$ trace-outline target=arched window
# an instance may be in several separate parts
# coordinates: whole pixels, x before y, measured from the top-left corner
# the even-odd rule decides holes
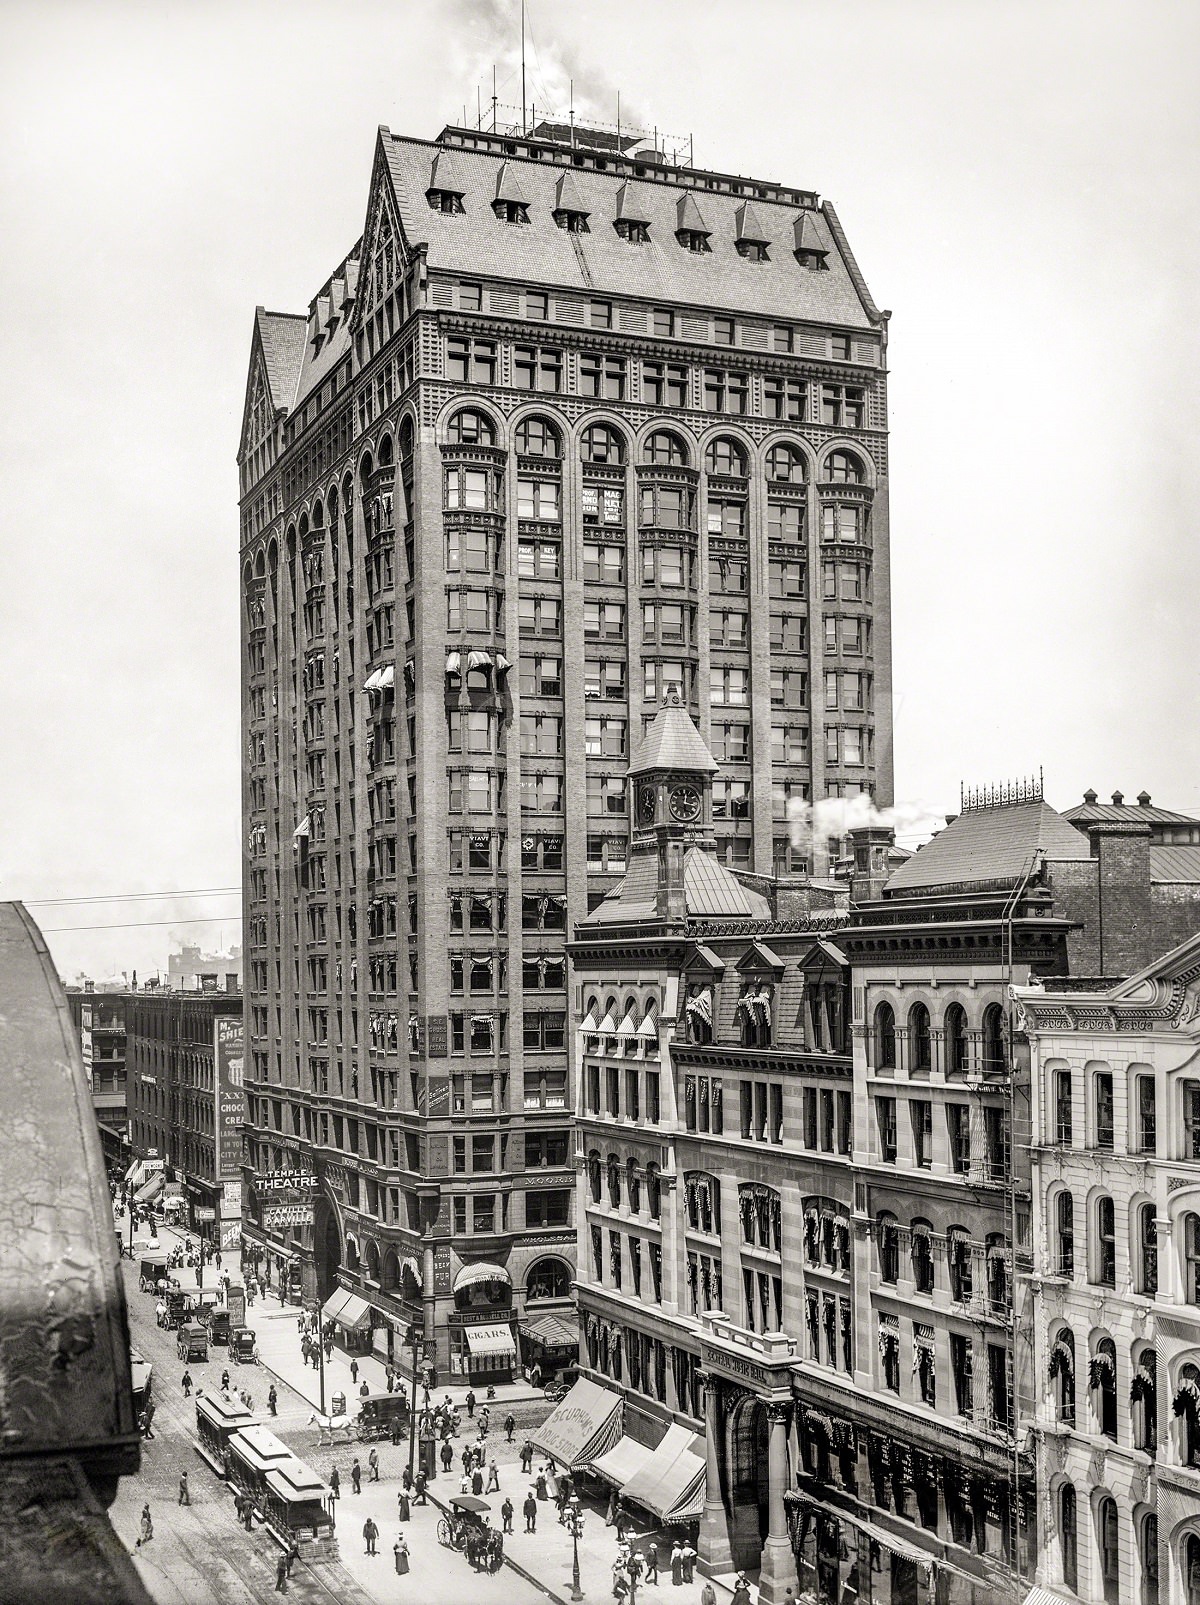
[[[1134,1373],[1130,1386],[1130,1401],[1134,1446],[1146,1452],[1154,1453],[1157,1440],[1157,1360],[1155,1348],[1148,1346],[1134,1357]]]
[[[545,419],[536,417],[523,420],[517,427],[515,434],[516,449],[519,454],[558,460],[561,455],[561,443],[557,430]]]
[[[609,1201],[610,1206],[614,1209],[620,1208],[621,1198],[621,1175],[619,1158],[614,1154],[609,1154],[607,1162],[607,1178]]]
[[[650,1218],[656,1221],[661,1218],[661,1183],[659,1166],[654,1162],[650,1162],[646,1167],[647,1204]]]
[[[946,1009],[943,1022],[945,1075],[950,1076],[963,1076],[968,1068],[968,1050],[967,1017],[961,1005],[954,1003]]]
[[[1114,1200],[1108,1195],[1101,1195],[1094,1201],[1094,1256],[1090,1280],[1095,1284],[1116,1288],[1116,1245]]]
[[[898,1223],[893,1215],[882,1212],[876,1219],[876,1234],[880,1280],[885,1283],[894,1284],[898,1281],[899,1257],[899,1246]]]
[[[1138,1206],[1136,1213],[1136,1266],[1137,1270],[1136,1281],[1137,1291],[1152,1298],[1156,1295],[1158,1287],[1158,1260],[1156,1208],[1153,1202],[1144,1202]]]
[[[1180,1451],[1183,1464],[1194,1467],[1200,1464],[1200,1371],[1195,1364],[1186,1364],[1180,1368],[1178,1384],[1172,1403],[1173,1415],[1181,1421],[1180,1438]]]
[[[495,431],[491,420],[483,413],[475,409],[466,408],[456,412],[449,421],[447,428],[447,439],[451,444],[491,446],[495,444]]]
[[[616,430],[604,424],[592,424],[584,430],[581,439],[581,457],[585,463],[608,464],[621,464],[624,460],[624,441]]]
[[[908,1025],[909,1072],[928,1072],[931,1067],[931,1036],[930,1017],[928,1009],[923,1003],[918,1002],[913,1005],[909,1012]]]
[[[744,448],[735,440],[729,437],[719,437],[708,444],[705,455],[705,464],[707,473],[745,478],[747,473],[747,458]]]
[[[805,477],[805,460],[802,453],[795,447],[787,443],[781,443],[769,448],[766,459],[766,475],[769,481],[793,484],[803,484]]]
[[[1067,1146],[1072,1144],[1073,1134],[1072,1072],[1068,1069],[1061,1069],[1054,1072],[1052,1080],[1053,1102],[1053,1137],[1055,1142]]]
[[[602,1170],[600,1154],[597,1150],[591,1150],[587,1157],[587,1167],[591,1200],[595,1204],[600,1204],[602,1195]]]
[[[1102,1587],[1105,1605],[1118,1605],[1120,1584],[1118,1517],[1116,1502],[1111,1495],[1105,1494],[1096,1503],[1096,1534]]]
[[[412,457],[415,443],[415,431],[412,417],[406,416],[401,421],[399,432],[399,456],[402,462]]]
[[[834,451],[826,460],[824,474],[825,481],[829,483],[839,483],[862,484],[865,479],[865,472],[861,460],[853,453],[846,451]]]
[[[688,453],[680,437],[670,431],[655,431],[646,440],[642,454],[645,462],[653,465],[679,467],[686,466],[688,462]]]
[[[1073,1334],[1069,1327],[1062,1327],[1052,1340],[1049,1358],[1049,1374],[1054,1390],[1057,1419],[1068,1425],[1075,1425],[1075,1348]]]
[[[1139,1524],[1139,1540],[1141,1583],[1141,1605],[1159,1605],[1158,1532],[1157,1515],[1151,1512],[1145,1515]]]
[[[914,1220],[911,1225],[911,1261],[915,1290],[922,1294],[932,1294],[934,1287],[934,1272],[930,1223],[923,1220]]]
[[[1074,1278],[1074,1237],[1073,1194],[1064,1188],[1057,1196],[1055,1203],[1055,1221],[1057,1260],[1057,1274],[1067,1278]]]
[[[1063,1582],[1071,1590],[1076,1591],[1078,1579],[1077,1552],[1077,1498],[1074,1486],[1066,1481],[1059,1491],[1058,1512],[1059,1548]]]
[[[1200,1536],[1189,1534],[1185,1537],[1182,1554],[1183,1581],[1186,1605],[1200,1605]]]
[[[1183,1243],[1184,1265],[1183,1287],[1185,1302],[1194,1305],[1200,1305],[1200,1215],[1189,1213],[1183,1217]]]
[[[1107,1337],[1098,1339],[1089,1366],[1089,1385],[1092,1395],[1093,1405],[1102,1434],[1116,1442],[1117,1434],[1116,1354],[1114,1341]]]
[[[983,1019],[983,1068],[986,1073],[999,1074],[1007,1068],[1006,1036],[1006,1020],[1003,1008],[994,1002],[985,1009]]]
[[[892,1006],[886,1002],[881,1002],[875,1010],[874,1025],[875,1069],[894,1068],[896,1063],[896,1038],[895,1015]]]
[[[1112,1151],[1114,1147],[1115,1132],[1114,1085],[1112,1071],[1100,1070],[1093,1073],[1094,1125],[1094,1146],[1099,1150]]]
[[[969,1302],[973,1293],[973,1257],[970,1235],[966,1228],[954,1226],[947,1231],[947,1261],[951,1298],[957,1302]]]
[[[564,1299],[570,1296],[571,1278],[569,1268],[560,1260],[547,1257],[535,1261],[529,1268],[526,1281],[526,1302],[534,1302],[539,1300]]]

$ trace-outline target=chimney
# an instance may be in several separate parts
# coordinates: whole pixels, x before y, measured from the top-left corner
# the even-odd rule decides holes
[[[1151,804],[1151,796],[1147,791],[1143,790],[1137,796],[1137,803],[1143,807],[1149,807]]]
[[[852,829],[846,834],[853,860],[851,872],[850,893],[852,904],[881,898],[883,889],[891,873],[889,854],[895,840],[895,832],[890,826],[870,825]]]

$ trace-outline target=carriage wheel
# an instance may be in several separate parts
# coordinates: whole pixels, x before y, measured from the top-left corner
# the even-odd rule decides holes
[[[437,1529],[437,1536],[440,1543],[449,1547],[455,1547],[453,1529],[447,1517],[442,1517],[439,1521]]]

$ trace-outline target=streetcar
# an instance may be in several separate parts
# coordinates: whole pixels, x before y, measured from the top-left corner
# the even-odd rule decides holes
[[[265,1518],[268,1474],[294,1458],[288,1448],[265,1427],[255,1422],[232,1432],[227,1443],[227,1477],[231,1485],[250,1498],[261,1518]]]
[[[310,1468],[296,1457],[292,1457],[267,1473],[264,1509],[265,1525],[275,1539],[286,1549],[295,1541],[302,1558],[337,1557],[331,1490]]]
[[[228,1445],[233,1435],[245,1428],[258,1425],[256,1418],[239,1400],[228,1399],[219,1393],[213,1393],[196,1399],[196,1420],[197,1436],[193,1443],[199,1453],[218,1475],[224,1478],[228,1477]]]

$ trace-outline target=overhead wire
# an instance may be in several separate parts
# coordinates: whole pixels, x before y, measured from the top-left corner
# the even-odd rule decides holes
[[[33,899],[21,899],[27,907],[40,907],[56,905],[78,905],[135,901],[149,901],[236,894],[242,891],[240,884],[233,886],[151,892],[102,894]]]
[[[71,932],[113,930],[136,928],[163,928],[200,923],[218,924],[239,923],[243,916],[238,912],[211,916],[109,923],[105,924],[73,925],[62,927],[41,927],[43,935]]]

